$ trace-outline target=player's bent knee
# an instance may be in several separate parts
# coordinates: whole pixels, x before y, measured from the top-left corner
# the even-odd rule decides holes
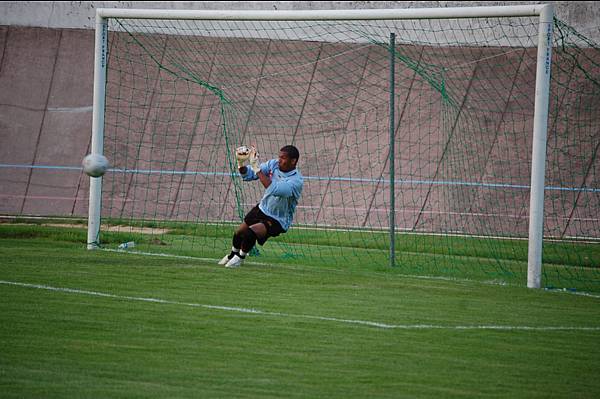
[[[249,226],[244,223],[245,224],[240,225],[240,226],[236,231],[234,234],[242,236],[246,235],[247,231],[249,230]]]
[[[268,235],[268,231],[266,226],[262,223],[258,223],[251,226],[250,226],[249,230],[250,230],[254,233],[257,238],[263,238],[267,236]]]

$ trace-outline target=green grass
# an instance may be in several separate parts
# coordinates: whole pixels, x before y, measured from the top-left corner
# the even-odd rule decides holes
[[[487,281],[503,284],[527,286],[528,245],[527,240],[473,237],[456,235],[436,235],[397,233],[396,241],[396,272],[401,274]],[[272,239],[251,258],[255,263],[270,264],[304,264],[328,269],[342,266],[345,270],[362,271],[366,266],[377,271],[389,269],[389,246],[387,233],[364,230],[333,230],[300,228],[296,227],[279,237]],[[230,223],[210,224],[134,221],[127,225],[125,220],[107,220],[108,225],[119,226],[118,232],[103,229],[100,239],[102,248],[116,249],[121,242],[136,241],[136,251],[202,258],[219,258],[229,251],[232,232],[237,227]],[[545,240],[543,250],[542,287],[575,290],[576,291],[600,293],[600,244],[587,242]],[[81,243],[87,241],[85,219],[33,219],[22,218],[10,223],[0,224],[0,237],[11,238],[52,238],[56,240]],[[69,224],[72,228],[58,228],[52,226]],[[141,227],[147,229],[142,233],[135,229]]]
[[[302,257],[285,259],[266,253],[234,271],[208,261],[85,250],[85,231],[37,226],[0,225],[0,362],[0,397],[104,397],[316,398],[481,397],[598,397],[600,393],[600,297],[531,289],[510,285],[495,285],[467,279],[440,279],[407,276],[403,269],[366,263],[306,263]],[[382,328],[348,321],[383,323],[397,328]],[[111,248],[124,236],[106,236]],[[141,246],[152,246],[152,240],[139,235]],[[256,309],[263,313],[247,313],[241,309]]]

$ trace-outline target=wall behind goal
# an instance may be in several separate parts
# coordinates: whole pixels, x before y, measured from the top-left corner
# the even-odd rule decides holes
[[[73,28],[94,29],[95,13],[96,8],[129,8],[214,10],[218,9],[245,10],[286,10],[371,9],[420,8],[483,6],[538,4],[554,3],[556,16],[572,25],[576,30],[596,41],[600,41],[600,3],[588,1],[532,1],[528,2],[518,1],[259,1],[181,1],[175,2],[155,1],[9,1],[2,1],[0,5],[0,25],[57,28]]]
[[[85,216],[87,212],[87,198],[89,179],[81,174],[79,166],[81,158],[89,151],[93,71],[93,31],[87,29],[94,21],[89,19],[97,6],[158,7],[160,3],[128,2],[82,2],[72,3],[48,2],[39,4],[0,2],[1,23],[23,11],[24,4],[38,11],[29,15],[31,22],[19,19],[17,25],[38,24],[43,26],[45,16],[47,28],[16,26],[0,26],[0,45],[3,50],[0,66],[0,165],[0,214],[33,215]],[[318,4],[309,2],[286,3],[262,2],[259,7],[304,8],[327,8],[341,8],[342,4],[347,8],[408,6],[412,7],[437,6],[438,2],[323,2]],[[237,8],[249,8],[252,2],[205,2],[206,8],[228,5]],[[580,14],[587,18],[595,13],[588,12],[594,3],[576,4],[580,6],[572,10],[587,10]],[[172,3],[181,8],[198,8],[200,3]],[[484,2],[470,2],[476,5],[492,4]],[[79,21],[79,30],[72,21]],[[451,6],[456,4],[448,2],[443,5]],[[565,6],[562,10],[571,10]]]

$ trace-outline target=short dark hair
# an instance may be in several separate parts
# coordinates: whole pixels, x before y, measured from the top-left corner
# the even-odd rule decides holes
[[[280,149],[280,151],[285,152],[291,159],[295,159],[298,160],[299,158],[299,151],[295,146],[291,145],[286,145]]]

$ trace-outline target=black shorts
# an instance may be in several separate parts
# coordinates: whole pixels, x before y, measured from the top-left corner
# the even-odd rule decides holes
[[[255,224],[260,223],[264,224],[267,230],[267,236],[263,238],[257,238],[257,242],[262,245],[271,237],[275,237],[285,232],[279,222],[275,219],[263,213],[257,204],[245,217],[244,221],[249,227]]]

